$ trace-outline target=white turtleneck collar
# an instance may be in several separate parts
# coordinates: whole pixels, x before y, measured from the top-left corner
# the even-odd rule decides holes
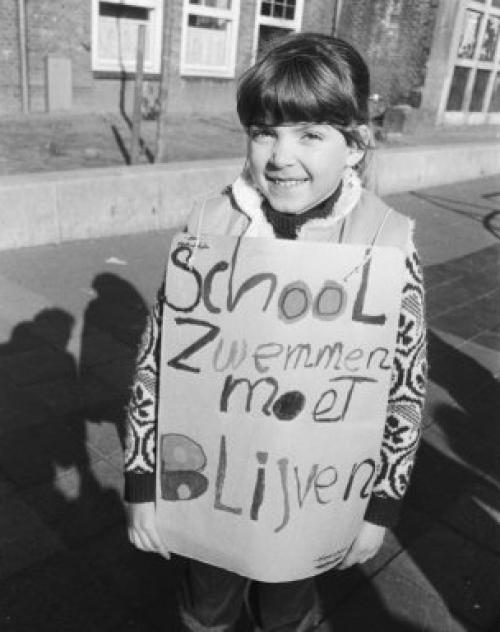
[[[266,219],[262,207],[262,195],[255,186],[247,169],[244,170],[232,185],[232,193],[237,204],[249,219],[250,223],[245,235],[249,237],[274,237],[273,229]],[[325,218],[314,218],[306,223],[309,228],[327,228],[331,227],[344,218],[354,209],[360,198],[362,189],[360,179],[354,170],[346,167],[342,179],[342,190],[339,198],[335,205],[334,213]]]

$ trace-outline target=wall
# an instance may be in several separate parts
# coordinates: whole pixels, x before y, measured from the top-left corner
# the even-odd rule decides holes
[[[232,112],[234,108],[236,85],[234,80],[214,78],[182,77],[179,72],[181,38],[182,0],[174,0],[173,25],[170,60],[169,89],[170,98],[169,103],[170,111],[187,113],[194,112]],[[235,74],[237,78],[252,62],[252,54],[256,5],[256,0],[241,0],[238,38],[237,43],[237,58]],[[302,30],[330,33],[333,16],[333,3],[329,0],[305,0]]]
[[[0,234],[0,250],[28,246],[162,229],[182,225],[194,202],[206,192],[211,195],[236,178],[245,160],[241,159],[203,161],[107,168],[7,176],[0,178],[0,207],[2,211],[2,230]],[[500,173],[500,141],[491,142],[427,146],[385,148],[378,150],[371,161],[372,179],[377,191],[383,195]]]
[[[364,56],[370,67],[372,78],[372,93],[381,94],[390,104],[408,103],[415,99],[425,82],[426,66],[432,42],[437,8],[440,0],[372,0],[349,0],[342,3],[338,24],[337,35],[353,43]]]
[[[449,0],[441,3],[437,12],[435,32],[429,58],[428,70],[423,94],[422,109],[432,122],[436,124],[440,123],[439,115],[444,107],[442,101],[445,96],[443,92],[443,87],[449,84],[453,70],[453,65],[450,65],[450,58],[456,47],[452,45],[457,34],[456,32],[457,16],[461,8],[461,0]]]
[[[21,110],[21,100],[19,66],[19,55],[17,2],[13,0],[0,0],[0,112],[8,112]]]
[[[32,112],[45,110],[44,93],[44,65],[46,55],[64,56],[72,61],[73,97],[74,110],[93,111],[117,111],[122,101],[130,113],[132,105],[133,81],[121,79],[118,75],[96,76],[91,72],[91,0],[36,0],[27,2],[28,56],[30,87],[30,104]],[[234,107],[235,79],[181,77],[179,71],[182,13],[183,0],[169,0],[171,4],[172,36],[170,48],[169,82],[169,108],[171,112],[188,114],[192,112],[223,113],[232,111]],[[17,0],[0,0],[1,17],[0,24],[0,114],[21,111],[19,90]],[[237,53],[236,77],[251,64],[256,0],[241,0]],[[305,0],[303,20],[303,30],[331,33],[333,14],[333,3],[329,0]],[[152,77],[149,83],[158,88],[158,78]]]

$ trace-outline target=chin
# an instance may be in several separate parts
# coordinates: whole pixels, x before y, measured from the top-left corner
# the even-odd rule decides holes
[[[268,196],[268,201],[274,210],[279,212],[293,214],[300,214],[313,207],[317,202],[315,201],[291,199],[286,200],[282,198],[277,198],[272,196]]]
[[[298,206],[289,202],[285,202],[281,200],[276,200],[268,196],[268,201],[270,205],[275,211],[283,213],[294,214],[300,214],[302,211],[302,206]]]

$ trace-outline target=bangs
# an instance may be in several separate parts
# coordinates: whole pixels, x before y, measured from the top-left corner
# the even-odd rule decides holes
[[[237,102],[238,115],[243,126],[258,125],[266,125],[275,126],[290,123],[308,122],[315,123],[327,123],[346,127],[350,125],[355,115],[355,109],[346,87],[341,80],[320,62],[301,56],[297,56],[266,67],[265,61],[258,70],[251,69],[244,75],[238,89]]]

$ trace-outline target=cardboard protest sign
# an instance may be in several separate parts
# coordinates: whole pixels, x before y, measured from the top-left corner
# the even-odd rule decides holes
[[[161,352],[157,484],[157,519],[161,536],[170,550],[263,581],[286,581],[311,576],[338,565],[359,530],[378,468],[381,441],[384,426],[401,297],[403,254],[394,248],[374,248],[368,257],[366,247],[205,235],[198,245],[193,237],[182,233],[173,240],[167,271]]]

